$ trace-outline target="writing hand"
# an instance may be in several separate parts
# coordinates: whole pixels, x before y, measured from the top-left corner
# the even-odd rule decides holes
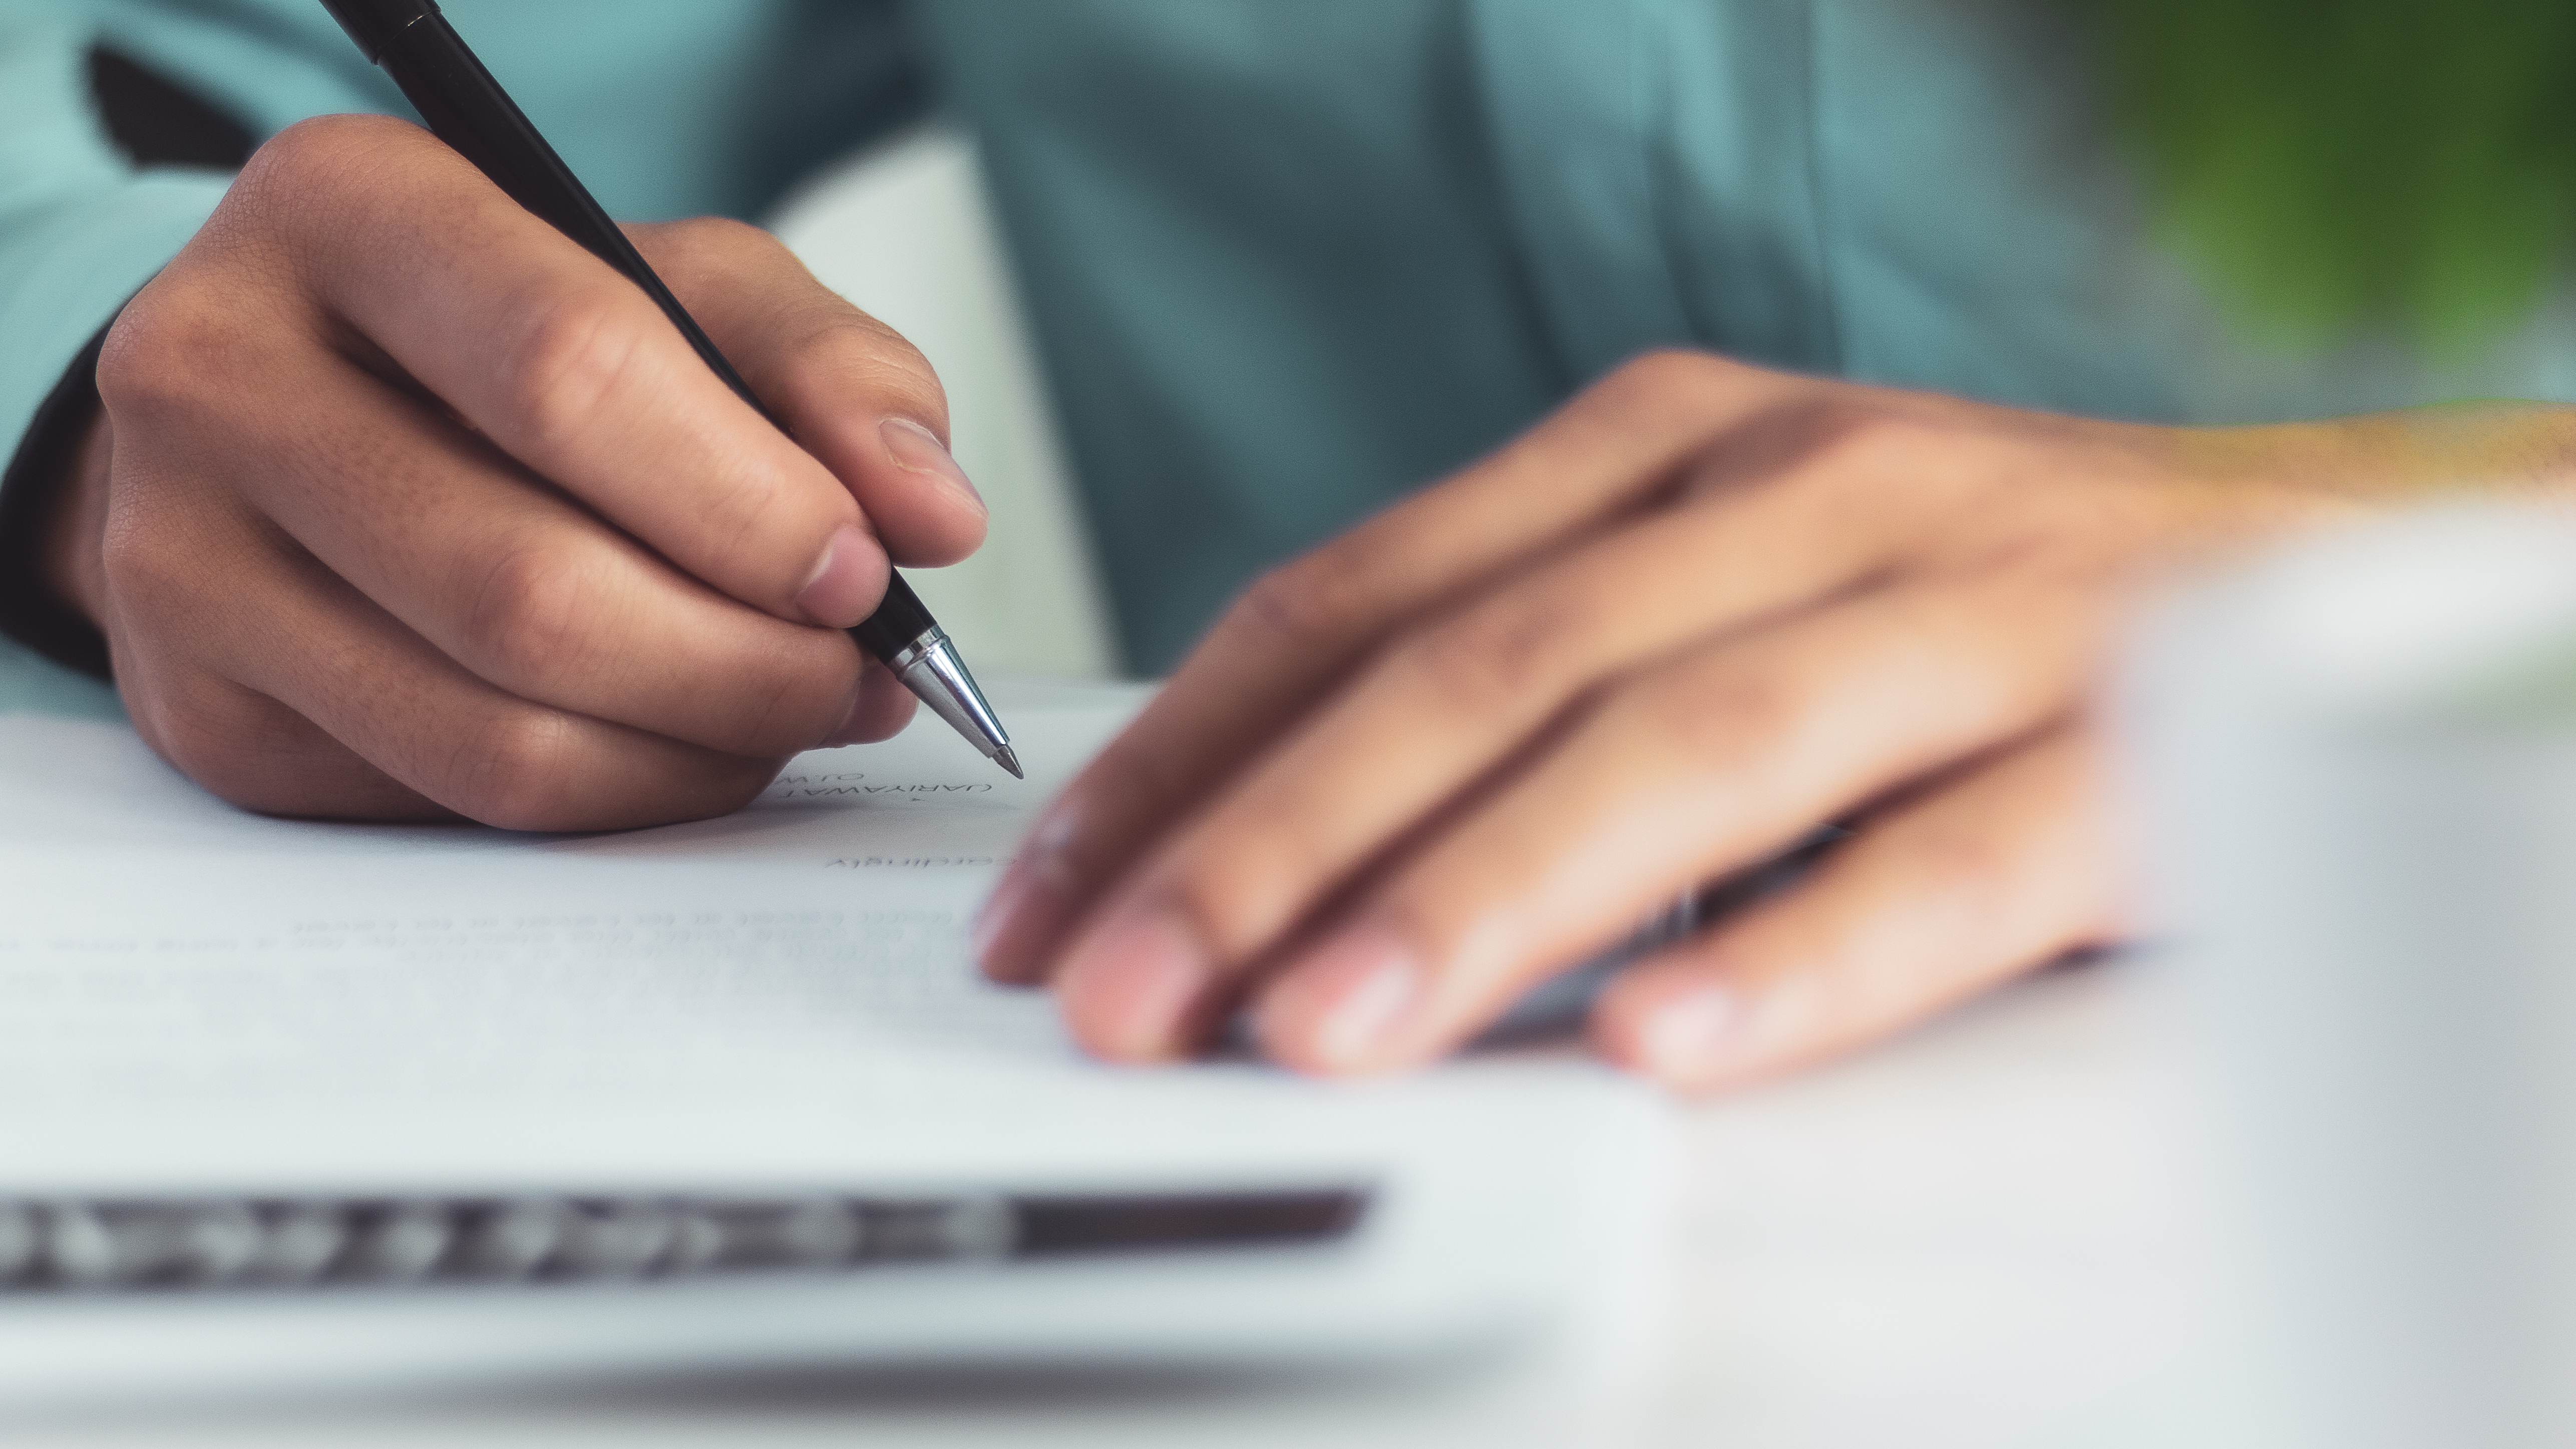
[[[2533,468],[2535,438],[2568,457],[2566,416],[2535,409],[2205,432],[2092,422],[1765,371],[1678,353],[1635,362],[1496,455],[1258,581],[1224,617],[1151,706],[1045,814],[978,926],[984,969],[1002,981],[1052,981],[1078,1039],[1103,1057],[1141,1062],[1188,1053],[1245,1002],[1271,1055],[1314,1072],[1373,1071],[1421,1061],[1460,1042],[1535,981],[1612,944],[1683,891],[1769,856],[1826,821],[1850,821],[1855,834],[1796,887],[1633,967],[1597,1003],[1592,1033],[1612,1058],[1685,1087],[1763,1075],[1875,1037],[2008,974],[2117,933],[2124,899],[2084,704],[2097,661],[2138,589],[2182,561],[2359,509],[2424,469]]]
[[[795,751],[889,735],[910,716],[911,698],[840,631],[873,611],[890,563],[951,563],[981,541],[984,508],[944,450],[945,401],[930,368],[906,342],[824,290],[771,238],[740,224],[706,220],[630,229],[638,246],[794,436],[784,436],[724,388],[642,292],[503,194],[425,131],[384,118],[336,117],[299,124],[260,149],[201,233],[122,312],[98,369],[104,408],[54,536],[53,579],[104,630],[134,726],[170,762],[224,798],[257,811],[330,818],[470,818],[519,829],[600,829],[714,815],[745,803]]]

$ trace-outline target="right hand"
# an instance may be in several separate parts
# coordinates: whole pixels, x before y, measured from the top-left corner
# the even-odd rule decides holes
[[[169,762],[227,800],[262,813],[360,819],[467,818],[516,829],[593,830],[711,816],[748,802],[798,750],[890,736],[910,716],[911,697],[841,631],[874,610],[890,565],[953,563],[981,541],[985,510],[947,454],[943,391],[917,350],[822,287],[774,239],[738,223],[704,220],[629,229],[640,249],[789,430],[783,435],[723,386],[640,290],[509,198],[426,131],[384,117],[332,117],[296,125],[261,148],[198,236],[123,310],[97,374],[104,408],[51,541],[54,584],[103,629],[134,727]]]

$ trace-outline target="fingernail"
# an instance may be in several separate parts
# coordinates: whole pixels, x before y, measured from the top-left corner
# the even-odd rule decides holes
[[[845,523],[834,532],[823,554],[796,597],[797,606],[817,623],[845,629],[869,616],[882,596],[886,585],[887,566],[874,540],[858,526]]]
[[[1079,947],[1056,983],[1067,1019],[1079,1040],[1100,1056],[1119,1061],[1163,1060],[1184,1051],[1196,1011],[1214,981],[1212,968],[1192,935],[1166,912],[1148,909],[1127,911]]]
[[[1424,977],[1418,961],[1393,934],[1376,927],[1343,932],[1288,972],[1262,1012],[1260,1027],[1264,1045],[1290,1064],[1327,1072],[1356,1071],[1384,1065],[1405,1044],[1406,1028],[1423,993]]]
[[[907,418],[888,418],[880,424],[880,433],[889,454],[899,466],[908,471],[932,475],[959,490],[981,511],[986,506],[979,492],[935,433],[922,424]]]
[[[1638,1043],[1643,1066],[1649,1074],[1664,1081],[1690,1081],[1705,1077],[1726,1064],[1744,1031],[1746,1012],[1740,994],[1723,986],[1704,985],[1670,998],[1653,1011],[1641,1028]]]

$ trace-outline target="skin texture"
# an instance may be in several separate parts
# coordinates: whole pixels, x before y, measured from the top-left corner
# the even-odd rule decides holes
[[[978,951],[995,980],[1052,983],[1081,1042],[1114,1061],[1154,1062],[1195,1052],[1230,1012],[1249,1004],[1263,1045],[1279,1061],[1320,1074],[1399,1069],[1454,1047],[1532,983],[1613,943],[1685,890],[1771,856],[1829,820],[1855,833],[1801,884],[1632,968],[1596,1003],[1591,1034],[1607,1057],[1687,1090],[1733,1085],[1850,1049],[2015,973],[2121,934],[2123,880],[2085,701],[2099,662],[2140,591],[2182,567],[2453,482],[2551,491],[2576,463],[2576,419],[2562,409],[2494,405],[2220,432],[2099,423],[1764,371],[1705,356],[1671,353],[1629,364],[1516,443],[1252,585],[1139,720],[1044,815],[978,924]]]
[[[383,118],[335,117],[296,125],[262,148],[197,238],[121,314],[98,369],[103,405],[49,550],[55,586],[102,627],[135,728],[165,758],[219,796],[259,812],[350,819],[470,819],[517,829],[591,831],[720,814],[749,801],[797,750],[887,737],[910,717],[911,698],[840,631],[874,609],[890,565],[951,563],[981,542],[984,506],[945,452],[945,399],[916,350],[821,287],[769,236],[719,220],[631,228],[636,244],[790,431],[784,435],[726,390],[638,289],[544,224],[417,127]]]

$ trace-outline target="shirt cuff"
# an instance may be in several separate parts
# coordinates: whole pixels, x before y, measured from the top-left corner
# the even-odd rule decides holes
[[[107,328],[99,329],[40,404],[0,482],[0,632],[55,662],[101,679],[110,678],[110,656],[103,635],[94,624],[52,592],[46,570],[50,525],[62,493],[72,480],[82,442],[100,404],[94,375]]]

